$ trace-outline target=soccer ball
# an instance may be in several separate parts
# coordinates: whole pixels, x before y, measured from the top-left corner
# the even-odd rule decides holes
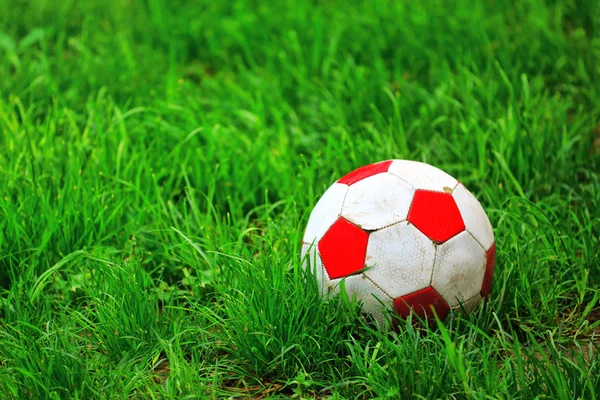
[[[325,192],[311,213],[303,239],[302,254],[304,265],[313,275],[323,296],[339,294],[343,285],[348,296],[362,303],[362,311],[373,316],[377,323],[384,324],[386,320],[386,309],[395,310],[400,317],[407,318],[411,312],[423,319],[433,320],[435,313],[443,321],[452,310],[470,313],[490,294],[495,262],[495,245],[492,227],[484,210],[475,197],[457,180],[443,171],[425,163],[403,160],[389,160],[364,166],[342,177]]]

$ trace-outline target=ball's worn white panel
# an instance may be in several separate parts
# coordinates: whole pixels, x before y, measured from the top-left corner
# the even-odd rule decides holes
[[[494,237],[491,224],[482,206],[472,193],[461,184],[459,184],[452,194],[461,213],[467,231],[471,233],[476,240],[488,251],[494,242]]]
[[[431,284],[438,293],[449,303],[451,307],[458,305],[460,301],[464,301],[470,299],[480,292],[482,285],[485,270],[486,260],[486,253],[479,243],[478,244],[466,230],[442,244],[438,246],[435,260],[432,283]]]
[[[445,172],[428,164],[414,161],[402,160],[395,160],[388,169],[388,173],[395,175],[406,181],[415,189],[427,190],[443,192],[449,192],[455,188],[458,183],[457,180]]]
[[[301,253],[304,269],[308,269],[308,270],[316,280],[319,288],[319,291],[323,296],[327,294],[330,288],[330,283],[331,283],[317,250],[317,245],[303,243]]]
[[[365,263],[367,267],[364,274],[372,280],[392,298],[397,298],[427,287],[430,283],[435,255],[435,247],[432,241],[423,234],[413,225],[407,222],[403,222],[371,233],[367,247],[366,259]]]
[[[393,306],[393,300],[368,278],[362,274],[358,274],[349,277],[331,280],[331,284],[333,287],[332,294],[339,294],[341,290],[341,281],[344,280],[345,289],[350,299],[361,302],[362,304],[361,310],[366,313],[372,315],[380,326],[384,326],[386,309],[391,309]]]
[[[466,301],[462,303],[457,305],[452,308],[453,312],[458,313],[465,314],[469,314],[475,311],[480,304],[482,300],[481,294],[477,294],[477,295]]]
[[[343,184],[335,183],[327,189],[327,190],[319,200],[315,206],[309,218],[303,241],[306,244],[317,243],[318,241],[338,218],[341,212],[344,199],[348,190],[348,186]]]
[[[342,217],[366,230],[376,230],[406,219],[414,193],[410,186],[396,176],[386,173],[380,173],[360,181],[349,187],[342,209]]]

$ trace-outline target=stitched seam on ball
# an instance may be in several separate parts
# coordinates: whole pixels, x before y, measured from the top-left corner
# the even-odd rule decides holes
[[[484,250],[486,253],[493,245],[495,241],[495,240],[492,241],[492,245],[487,250],[483,245],[473,234],[468,228],[464,218],[460,207],[459,204],[453,196],[455,203],[463,221],[463,223],[465,227],[465,231],[467,231],[470,235]],[[471,192],[465,187],[467,186],[462,185],[465,190],[469,193]],[[454,190],[461,184],[459,181],[458,183]],[[485,214],[485,209],[484,212]],[[492,234],[493,236],[493,231]]]
[[[400,221],[396,222],[395,222],[373,230],[368,230],[364,229],[365,231],[370,232],[375,232],[380,231],[387,228],[400,224],[404,222],[408,222],[406,218]]]
[[[407,220],[410,215],[415,202],[416,192],[417,191],[413,192],[413,195],[411,199],[411,204],[410,202],[409,208],[407,214]],[[414,225],[413,223],[412,225]],[[422,231],[421,233],[423,233]],[[410,224],[410,221],[409,222]]]
[[[460,303],[455,306],[452,306],[451,309],[453,310],[458,309],[462,306],[461,305],[465,306],[464,305],[478,296],[480,296],[480,292],[478,292],[470,298],[466,300],[462,301],[462,304],[459,302]]]
[[[399,179],[405,183],[414,191],[418,190],[417,189],[415,186],[403,178],[393,173],[388,170],[388,171],[384,172],[387,173]],[[413,196],[414,198],[414,195]]]
[[[406,218],[401,221],[396,222],[374,230],[375,231],[383,229],[405,221],[407,220],[409,214],[411,209],[414,202],[415,193],[416,189],[414,186],[404,179],[388,171],[384,172],[388,174],[397,178],[401,181],[407,184],[412,191],[413,191],[412,196],[410,200],[410,204],[406,214]]]
[[[464,230],[468,232],[467,227],[467,225],[463,216],[463,214],[459,205],[454,196],[453,197],[454,191],[451,195],[452,199],[454,202],[461,218],[462,222],[463,222]],[[463,232],[460,232],[448,239],[446,240],[449,240],[461,233]],[[470,232],[468,233],[472,236],[473,236]]]
[[[415,186],[405,179],[391,172],[387,171],[385,173],[389,174],[405,183],[406,184],[412,189],[414,190],[418,189]]]
[[[448,194],[453,195],[451,194],[446,192],[442,189],[443,190],[438,190],[426,189],[418,188],[414,190],[416,191],[425,192],[437,193]]]
[[[346,185],[346,189],[343,200],[342,201],[340,209],[338,214],[338,218],[343,216],[342,215],[346,199],[349,192],[350,186],[348,185]]]
[[[479,292],[477,293],[470,298],[464,301],[463,304],[474,299],[475,297],[480,296],[480,293]]]
[[[373,280],[363,273],[361,273],[362,276],[368,280],[377,288],[383,293],[393,302],[393,297],[389,295],[386,291],[374,282]]]
[[[466,228],[466,224],[465,226],[465,229],[459,232],[448,238],[448,239],[441,243],[442,244],[447,242],[451,240],[459,235],[464,232],[467,232]],[[464,225],[464,221],[463,219],[463,223]]]
[[[465,224],[465,230],[481,248],[487,253],[488,250],[489,252],[489,249],[486,250],[486,249],[483,245],[469,230],[469,228],[468,230]],[[491,249],[491,246],[490,247]]]
[[[433,263],[431,275],[430,274],[429,286],[432,286],[434,271],[435,273],[436,264],[438,257],[438,251],[439,245],[435,245],[434,243],[435,248],[434,249],[435,251]]]
[[[321,255],[318,246],[316,246],[316,252],[320,262],[322,271],[326,275],[328,280],[329,280],[331,283],[332,279],[329,275],[327,269],[326,269]]]
[[[343,219],[349,223],[363,230],[365,230],[364,229],[351,221],[338,214],[338,216],[336,220],[331,224],[323,234],[316,242],[317,249],[320,242],[326,235],[330,230],[336,223],[339,219]]]
[[[343,207],[347,194],[348,194],[349,186],[344,184],[346,187],[346,191],[344,195],[344,199],[342,201],[341,206],[336,219],[316,241],[317,251],[318,249],[318,245],[321,240],[329,231],[337,221],[341,218],[345,219],[348,222],[353,224],[354,225],[352,222],[345,218],[341,216],[343,208]]]

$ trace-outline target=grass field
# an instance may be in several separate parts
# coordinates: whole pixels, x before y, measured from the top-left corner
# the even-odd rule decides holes
[[[595,399],[600,397],[600,143],[600,5],[597,1],[543,0],[308,1],[66,0],[0,0],[0,399],[285,397],[308,398],[510,398]],[[338,299],[322,303],[314,284],[306,284],[299,258],[301,237],[311,208],[333,180],[361,165],[389,158],[415,159],[437,165],[462,181],[480,199],[495,229],[499,257],[490,300],[474,314],[425,331],[404,325],[389,335],[369,327],[354,304]]]

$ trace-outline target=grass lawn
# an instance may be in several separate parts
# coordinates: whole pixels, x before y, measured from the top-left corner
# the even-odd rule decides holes
[[[0,0],[0,399],[265,398],[510,398],[595,399],[600,397],[600,56],[600,3],[593,0],[312,1],[64,0]],[[312,207],[332,181],[360,165],[391,158],[422,160],[445,170],[465,184],[479,198],[494,226],[498,251],[496,274],[490,300],[472,316],[452,320],[440,328],[416,329],[405,323],[393,335],[373,329],[359,313],[357,305],[337,298],[323,303],[313,282],[306,283],[299,258],[302,233]]]

